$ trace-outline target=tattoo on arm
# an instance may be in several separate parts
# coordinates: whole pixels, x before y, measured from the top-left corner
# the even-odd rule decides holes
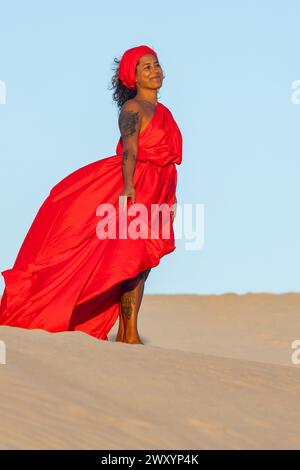
[[[122,136],[125,137],[131,136],[137,131],[136,126],[139,120],[139,112],[127,111],[122,111],[119,117],[119,124]]]
[[[128,153],[130,152],[128,150],[124,150],[122,157],[122,165],[125,166],[126,166],[126,161],[128,160],[129,156],[129,154],[131,154],[133,161],[137,160],[136,159],[136,154],[131,152],[132,153]]]
[[[124,150],[122,157],[122,164],[124,165],[125,163],[128,159],[129,152],[128,150]]]

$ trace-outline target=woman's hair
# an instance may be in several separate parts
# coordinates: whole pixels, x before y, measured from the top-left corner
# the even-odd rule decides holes
[[[120,109],[126,101],[135,97],[138,90],[134,89],[130,89],[125,86],[119,78],[119,66],[121,59],[115,58],[114,59],[114,63],[113,68],[114,74],[111,80],[111,84],[112,86],[108,89],[112,90],[114,90],[113,95],[113,99],[117,104],[119,108]]]
[[[114,74],[111,80],[111,85],[110,90],[114,90],[113,95],[113,101],[117,102],[116,103],[120,111],[126,101],[135,97],[137,93],[137,89],[131,89],[127,88],[119,78],[119,65],[122,59],[114,58],[113,70]],[[165,75],[163,71],[163,78],[165,78]]]

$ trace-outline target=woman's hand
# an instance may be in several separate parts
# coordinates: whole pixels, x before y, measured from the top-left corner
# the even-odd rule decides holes
[[[131,197],[133,205],[135,202],[135,188],[133,184],[129,184],[131,185],[125,185],[121,194],[120,195],[119,200],[120,202],[119,203],[124,210],[127,206],[127,198],[130,197]]]
[[[174,211],[173,209],[172,212],[172,217],[171,215],[172,219],[172,224],[174,220],[174,219],[176,216],[177,199],[176,195],[175,194],[175,200],[173,204],[175,205]]]

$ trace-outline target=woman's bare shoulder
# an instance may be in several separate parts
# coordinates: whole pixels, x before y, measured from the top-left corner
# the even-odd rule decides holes
[[[123,111],[139,112],[143,112],[141,104],[133,98],[126,101],[123,105],[121,109],[121,113]]]
[[[120,111],[119,117],[118,121],[119,127],[122,137],[128,137],[128,136],[137,138],[141,128],[142,122],[143,113],[141,110],[139,103],[133,100],[127,100],[123,105]]]

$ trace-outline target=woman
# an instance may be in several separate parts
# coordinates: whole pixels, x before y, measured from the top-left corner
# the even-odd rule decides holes
[[[76,330],[85,332],[99,339],[108,340],[108,334],[119,317],[119,328],[116,341],[142,345],[137,328],[137,318],[143,295],[145,282],[151,269],[159,264],[161,257],[175,250],[173,226],[176,204],[177,170],[175,164],[180,164],[182,159],[182,135],[170,111],[161,103],[157,103],[157,90],[162,86],[163,76],[157,55],[153,49],[143,45],[127,50],[123,55],[113,78],[114,98],[120,108],[119,125],[121,135],[116,148],[116,154],[89,164],[71,173],[53,187],[38,212],[24,240],[12,269],[1,271],[5,281],[5,289],[1,300],[0,315],[0,325],[6,325],[34,329],[38,328],[53,332]],[[167,207],[172,216],[167,219],[158,212],[151,213],[153,207]],[[152,220],[159,220],[159,227],[153,228]],[[134,212],[137,204],[140,210],[138,218]],[[164,229],[169,229],[169,237],[165,236]],[[140,230],[135,230],[138,223]]]

